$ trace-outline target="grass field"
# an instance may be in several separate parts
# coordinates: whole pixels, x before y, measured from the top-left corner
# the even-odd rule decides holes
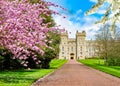
[[[104,65],[104,61],[102,60],[100,60],[100,64],[97,63],[99,63],[98,60],[99,59],[87,59],[85,60],[77,60],[80,62],[86,65],[101,71],[105,72],[114,76],[116,76],[120,78],[120,66],[106,66]]]
[[[26,70],[22,70],[10,71],[6,71],[0,72],[0,86],[29,86],[38,79],[44,76],[53,71],[61,66],[65,63],[66,63],[67,60],[52,60],[50,64],[51,68],[50,66],[50,69],[38,69]]]

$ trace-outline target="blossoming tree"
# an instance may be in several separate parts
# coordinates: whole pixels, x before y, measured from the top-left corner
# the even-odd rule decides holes
[[[28,62],[24,61],[31,55],[32,55],[32,58],[38,63],[40,62],[37,58],[36,52],[40,54],[44,54],[44,51],[45,47],[50,47],[46,45],[47,41],[48,43],[47,36],[49,36],[48,32],[51,31],[53,32],[57,30],[59,31],[58,27],[49,27],[48,29],[48,25],[52,23],[48,22],[50,23],[43,23],[45,19],[45,16],[42,15],[44,15],[48,16],[52,13],[56,14],[60,14],[59,13],[52,11],[47,7],[49,6],[53,6],[58,7],[58,5],[53,4],[49,2],[44,2],[43,0],[39,0],[39,3],[30,3],[29,0],[12,0],[14,1],[6,0],[0,0],[0,48],[7,49],[13,54],[13,59],[17,59],[21,60],[21,64],[25,65],[26,67]],[[5,53],[6,52],[2,53],[5,54]]]

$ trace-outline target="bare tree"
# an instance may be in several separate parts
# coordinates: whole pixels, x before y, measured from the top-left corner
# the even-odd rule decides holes
[[[101,56],[103,59],[104,57],[104,64],[107,65],[120,65],[120,52],[119,54],[120,50],[120,34],[119,36],[120,31],[114,31],[116,32],[115,35],[115,39],[111,38],[111,35],[109,29],[109,25],[103,25],[105,26],[101,27],[100,31],[98,31],[98,33],[96,35],[96,44],[97,42],[96,48],[98,52],[97,53],[99,57],[99,60]],[[100,64],[100,60],[99,61]]]
[[[96,40],[97,44],[96,47],[98,52],[97,53],[99,57],[100,60],[100,57],[104,58],[104,62],[106,65],[106,61],[108,57],[108,50],[109,46],[107,45],[109,45],[110,35],[108,27],[109,29],[109,25],[105,25],[102,27],[101,28],[98,34],[96,34]],[[99,62],[100,64],[100,61]]]

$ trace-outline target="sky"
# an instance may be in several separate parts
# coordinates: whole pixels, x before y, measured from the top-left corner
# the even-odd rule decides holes
[[[78,29],[79,32],[83,32],[81,31],[85,30],[87,34],[87,39],[89,39],[90,40],[95,38],[95,36],[94,36],[99,29],[100,25],[93,24],[101,18],[101,14],[102,16],[104,12],[105,14],[105,10],[104,8],[106,7],[101,7],[97,12],[97,13],[92,15],[86,16],[84,15],[86,11],[90,9],[97,1],[98,0],[48,0],[50,1],[65,8],[66,9],[68,10],[66,11],[59,8],[56,8],[52,7],[51,9],[56,11],[60,13],[61,14],[66,17],[65,20],[62,16],[54,15],[53,14],[53,19],[54,19],[56,24],[59,25],[61,25],[61,28],[65,28],[65,30],[67,30],[69,34],[70,39],[71,38],[75,38],[75,34]]]

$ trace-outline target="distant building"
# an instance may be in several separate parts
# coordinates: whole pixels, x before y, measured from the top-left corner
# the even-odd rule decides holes
[[[86,40],[86,32],[85,31],[79,32],[77,30],[76,34],[76,38],[68,38],[68,32],[67,31],[61,34],[61,42],[59,48],[60,46],[59,59],[83,59],[91,57],[95,57],[95,50],[96,52],[95,47],[95,45],[94,47],[95,42],[91,40]]]

